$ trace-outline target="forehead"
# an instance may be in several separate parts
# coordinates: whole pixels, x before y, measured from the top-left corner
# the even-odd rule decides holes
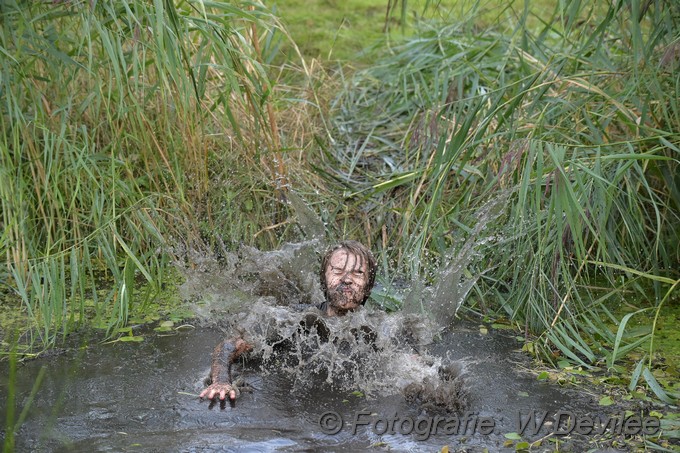
[[[339,268],[343,268],[347,267],[352,268],[360,268],[365,270],[367,265],[365,260],[359,255],[350,252],[344,249],[338,249],[331,254],[329,261],[329,267]]]

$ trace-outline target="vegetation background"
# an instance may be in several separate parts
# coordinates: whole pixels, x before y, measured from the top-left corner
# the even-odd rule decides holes
[[[0,3],[0,195],[2,206],[0,246],[5,265],[0,268],[2,343],[6,351],[18,336],[24,356],[55,346],[77,329],[98,328],[110,336],[131,333],[127,324],[192,316],[163,288],[177,279],[172,262],[190,263],[191,250],[218,254],[244,243],[267,249],[303,237],[285,195],[295,189],[324,221],[331,239],[350,237],[367,242],[380,258],[382,290],[373,299],[387,310],[399,309],[402,300],[392,283],[399,279],[429,284],[473,238],[474,256],[465,272],[475,283],[464,309],[522,333],[526,350],[560,368],[602,370],[624,376],[629,396],[675,402],[678,396],[680,244],[680,105],[680,4],[673,0],[455,2],[381,0],[244,2],[170,1],[9,0]]]

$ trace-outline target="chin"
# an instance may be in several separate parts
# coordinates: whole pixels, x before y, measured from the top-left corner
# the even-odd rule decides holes
[[[331,305],[334,307],[338,309],[345,310],[354,310],[360,307],[360,303],[353,301],[339,300],[335,300],[337,301],[331,301]]]

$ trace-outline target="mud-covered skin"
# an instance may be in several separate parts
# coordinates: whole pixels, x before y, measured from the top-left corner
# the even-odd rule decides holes
[[[251,351],[253,347],[241,338],[227,339],[217,345],[213,351],[211,370],[209,378],[210,385],[200,394],[200,398],[206,397],[211,400],[217,396],[220,400],[224,400],[228,394],[230,400],[235,400],[240,394],[239,385],[233,382],[232,373],[232,365],[242,354]]]
[[[327,289],[327,299],[326,316],[342,316],[360,307],[365,299],[366,293],[371,289],[367,288],[368,278],[368,264],[359,256],[340,248],[331,254],[328,265],[325,271],[325,278]]]

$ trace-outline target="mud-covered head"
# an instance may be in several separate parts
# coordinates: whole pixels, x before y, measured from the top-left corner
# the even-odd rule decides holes
[[[320,273],[320,283],[331,313],[341,315],[353,310],[366,302],[374,285],[376,272],[376,261],[369,249],[359,242],[350,240],[341,242],[331,248],[323,258]]]

